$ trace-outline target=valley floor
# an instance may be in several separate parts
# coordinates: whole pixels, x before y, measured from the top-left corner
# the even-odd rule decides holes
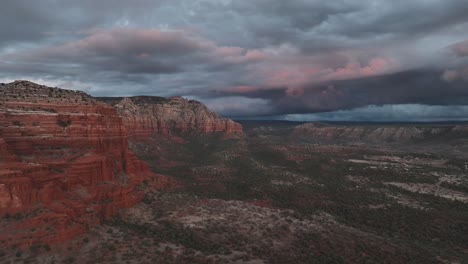
[[[131,148],[138,157],[148,163],[153,171],[166,177],[172,182],[163,190],[154,190],[149,181],[139,187],[147,193],[144,201],[131,209],[126,209],[103,225],[90,228],[89,233],[66,244],[50,248],[40,245],[30,248],[0,249],[0,262],[8,263],[11,259],[28,263],[199,263],[468,263],[468,164],[464,157],[436,149],[402,146],[334,144],[324,144],[291,138],[287,127],[267,129],[251,129],[244,138],[224,140],[206,137],[191,138],[182,144],[158,135],[144,140],[132,140]]]

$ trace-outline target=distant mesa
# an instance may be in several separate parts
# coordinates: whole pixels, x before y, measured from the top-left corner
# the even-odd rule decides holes
[[[316,122],[303,124],[295,127],[291,136],[319,142],[375,143],[415,143],[429,140],[435,142],[439,141],[446,142],[460,138],[466,138],[468,135],[468,127],[461,125],[445,125],[431,126],[407,124],[406,125],[398,124],[376,124],[349,125],[329,124]]]
[[[135,96],[137,97],[117,98],[96,98],[112,105],[123,119],[126,126],[131,136],[145,137],[155,133],[167,135],[196,134],[221,135],[225,137],[233,137],[242,135],[243,131],[242,125],[230,119],[221,117],[215,113],[210,111],[206,106],[199,102],[194,100],[188,100],[181,97],[172,97],[168,98],[149,96]]]

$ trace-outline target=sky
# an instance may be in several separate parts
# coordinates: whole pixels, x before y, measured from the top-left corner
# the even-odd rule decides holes
[[[468,120],[468,0],[337,0],[331,1],[299,0],[63,0],[3,0],[0,12],[0,83],[23,79],[51,86],[84,91],[94,96],[128,96],[135,95],[180,96],[201,101],[214,111],[228,117],[295,120],[396,121],[421,121]]]

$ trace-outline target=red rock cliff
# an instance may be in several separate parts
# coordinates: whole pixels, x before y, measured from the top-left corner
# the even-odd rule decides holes
[[[182,133],[219,134],[226,136],[234,136],[242,134],[242,125],[235,122],[230,119],[222,118],[216,114],[208,110],[206,106],[195,100],[188,100],[181,97],[164,98],[160,97],[142,96],[137,97],[121,98],[100,98],[113,105],[123,119],[130,135],[135,136],[148,136],[154,133],[159,133],[167,135]]]
[[[120,208],[131,206],[140,201],[143,194],[135,190],[135,186],[151,174],[146,165],[138,160],[128,148],[126,129],[115,109],[96,100],[84,93],[42,86],[25,81],[18,81],[0,86],[0,215],[4,219],[0,228],[0,244],[48,242],[56,242],[84,232],[85,224],[97,222],[110,216]]]

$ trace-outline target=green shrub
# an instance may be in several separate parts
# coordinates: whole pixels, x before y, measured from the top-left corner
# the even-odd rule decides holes
[[[67,120],[59,119],[57,122],[57,123],[60,127],[65,128],[71,125],[72,121],[71,120]]]

